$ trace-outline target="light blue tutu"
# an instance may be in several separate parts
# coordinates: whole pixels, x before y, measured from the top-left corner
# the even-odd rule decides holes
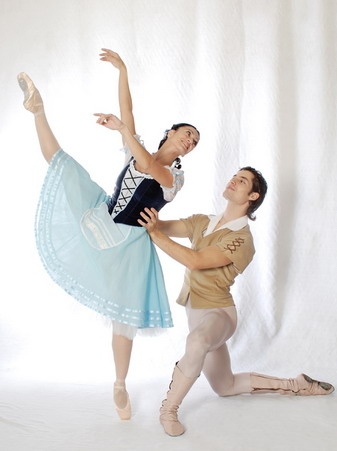
[[[45,267],[51,278],[67,292],[82,304],[115,321],[141,329],[146,328],[165,328],[173,326],[162,270],[155,247],[144,228],[115,223],[108,212],[107,203],[110,198],[102,188],[92,181],[87,171],[63,150],[59,150],[54,156],[50,164],[42,189],[36,217],[36,240],[39,253]]]

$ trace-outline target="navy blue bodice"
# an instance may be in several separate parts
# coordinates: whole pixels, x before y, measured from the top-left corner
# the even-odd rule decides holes
[[[163,190],[159,183],[151,177],[135,170],[133,166],[133,160],[125,167],[117,178],[115,189],[108,203],[108,210],[115,222],[135,226],[140,226],[137,221],[140,217],[140,213],[145,207],[154,208],[158,211],[168,202],[164,198]]]

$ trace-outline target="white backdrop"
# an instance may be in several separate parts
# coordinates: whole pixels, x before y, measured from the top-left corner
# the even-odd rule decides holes
[[[1,117],[0,124],[2,221],[1,228],[2,293],[0,300],[0,375],[2,382],[27,380],[74,383],[111,383],[113,372],[110,339],[111,331],[97,316],[76,303],[48,278],[35,251],[34,216],[40,189],[47,167],[40,154],[32,116],[22,108],[22,96],[15,77],[22,70],[31,76],[42,93],[50,122],[62,147],[82,163],[98,183],[110,193],[123,160],[119,135],[95,125],[94,112],[118,112],[117,73],[113,67],[98,60],[101,46],[120,52],[128,67],[137,128],[149,149],[155,149],[165,129],[176,122],[185,121],[195,124],[201,132],[200,145],[183,161],[186,177],[185,187],[174,202],[163,210],[162,218],[177,218],[197,212],[219,212],[223,206],[221,195],[225,183],[240,166],[250,165],[260,169],[269,183],[269,191],[252,227],[257,250],[254,261],[234,286],[240,322],[238,331],[230,343],[234,369],[293,376],[302,371],[337,384],[336,296],[334,288],[337,248],[335,233],[337,222],[336,174],[337,170],[337,87],[337,0],[123,0],[83,0],[35,1],[2,0],[0,5]],[[131,381],[169,377],[173,363],[182,353],[186,331],[184,311],[174,303],[183,277],[183,268],[160,253],[176,326],[162,337],[151,339],[140,337],[136,339],[130,374]]]

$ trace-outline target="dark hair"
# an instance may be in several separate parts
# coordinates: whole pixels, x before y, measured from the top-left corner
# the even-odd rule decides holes
[[[171,130],[178,130],[179,128],[188,126],[194,128],[197,132],[200,138],[200,133],[196,127],[188,123],[176,123],[178,124],[173,124],[171,128],[167,130],[165,130],[165,133],[163,138],[160,142],[158,148],[158,149],[164,144],[168,137],[168,132]]]
[[[261,172],[249,166],[241,167],[240,171],[245,170],[250,172],[254,175],[253,181],[253,185],[251,193],[255,192],[259,194],[258,199],[250,201],[250,204],[247,211],[247,215],[250,220],[254,221],[256,218],[256,216],[252,214],[258,209],[263,202],[267,192],[268,186],[266,181],[262,175]]]

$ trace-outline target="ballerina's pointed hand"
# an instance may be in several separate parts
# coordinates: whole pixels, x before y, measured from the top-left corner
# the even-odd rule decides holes
[[[124,125],[122,121],[116,116],[112,114],[95,113],[94,116],[97,116],[98,118],[96,122],[99,124],[104,126],[112,130],[120,130],[123,126]]]
[[[101,49],[103,53],[100,53],[100,60],[109,62],[115,67],[120,70],[125,65],[119,54],[109,49],[103,48]]]

